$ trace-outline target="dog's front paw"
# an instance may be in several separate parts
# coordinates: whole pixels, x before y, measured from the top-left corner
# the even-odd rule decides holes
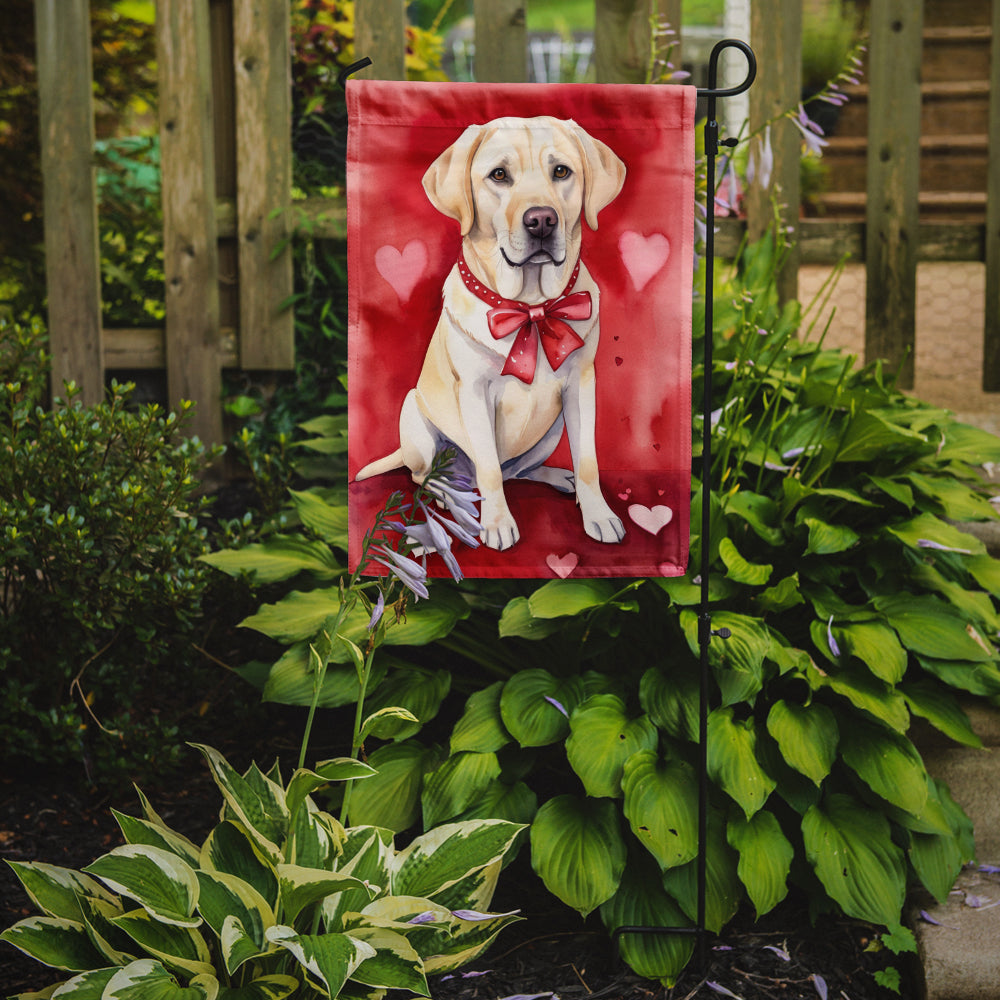
[[[503,551],[512,547],[519,539],[519,529],[506,504],[491,511],[484,499],[481,512],[481,525],[480,540],[485,546],[499,551]]]
[[[625,530],[622,520],[612,513],[607,517],[594,520],[584,520],[585,531],[588,536],[600,542],[609,543],[618,543],[625,537]]]

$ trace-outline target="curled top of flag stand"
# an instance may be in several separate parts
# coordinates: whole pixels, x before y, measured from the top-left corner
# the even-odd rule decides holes
[[[696,91],[699,97],[707,97],[711,99],[734,96],[741,94],[748,90],[755,80],[757,69],[756,57],[752,49],[746,42],[736,39],[723,39],[716,43],[712,50],[709,60],[709,88],[700,88]],[[748,70],[746,78],[738,86],[727,88],[717,88],[718,61],[721,54],[726,48],[736,48],[743,52],[747,60]]]

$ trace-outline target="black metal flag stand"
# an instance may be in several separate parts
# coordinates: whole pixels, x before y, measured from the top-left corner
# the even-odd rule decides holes
[[[695,927],[621,926],[614,931],[613,939],[617,943],[623,934],[693,934],[697,936],[699,965],[703,970],[706,965],[705,943],[706,929],[708,778],[707,771],[707,725],[710,675],[709,664],[709,648],[712,637],[728,638],[729,629],[712,630],[709,606],[709,544],[711,509],[709,484],[711,473],[711,431],[715,202],[716,158],[722,146],[733,147],[739,141],[735,138],[720,139],[716,111],[716,99],[739,95],[749,89],[756,76],[756,58],[749,45],[741,40],[725,39],[715,45],[710,56],[708,72],[708,88],[698,89],[698,96],[707,99],[707,119],[704,129],[704,142],[707,165],[707,189],[705,253],[706,259],[704,328],[704,383],[703,400],[702,493],[699,626],[698,631],[700,656],[699,735],[699,774],[697,886],[697,918]],[[743,52],[748,64],[748,71],[743,83],[731,88],[717,88],[718,64],[722,52],[728,48],[735,48]],[[365,57],[343,69],[338,76],[338,82],[343,88],[349,76],[372,63]]]

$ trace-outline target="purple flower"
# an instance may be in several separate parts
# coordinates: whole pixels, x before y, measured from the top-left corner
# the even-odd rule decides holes
[[[841,655],[841,651],[839,646],[834,637],[832,630],[833,617],[832,613],[828,621],[827,632],[828,645],[833,656],[839,658]]]
[[[824,134],[822,128],[809,117],[801,103],[800,102],[797,114],[792,115],[791,120],[801,134],[808,151],[818,156],[822,156],[822,149],[829,143],[822,137]]]
[[[815,989],[821,1000],[827,1000],[828,994],[828,988],[824,978],[817,974],[813,974],[811,977]]]
[[[475,504],[483,498],[472,489],[467,477],[459,475],[446,475],[425,481],[424,486],[427,492],[445,505],[457,523],[470,532],[478,535],[481,530],[481,525]]]
[[[398,553],[384,545],[374,546],[371,550],[374,561],[389,569],[390,573],[396,577],[416,596],[426,598],[430,596],[426,586],[426,569],[414,560]]]
[[[378,598],[369,621],[367,628],[369,632],[373,631],[381,619],[384,612],[385,604],[384,595],[380,588],[378,594]]]
[[[774,165],[774,156],[771,141],[771,126],[767,124],[762,137],[758,137],[758,142],[752,145],[747,170],[747,177],[748,183],[753,184],[756,180],[764,191],[769,188]]]
[[[424,911],[407,921],[408,924],[417,925],[433,922],[436,920],[436,914],[432,911]]]
[[[552,705],[562,714],[568,718],[569,714],[566,709],[558,700],[551,696],[545,695],[543,699]]]
[[[424,510],[429,520],[433,519],[437,521],[447,529],[457,538],[469,547],[476,548],[480,544],[477,535],[472,534],[456,522],[444,517],[430,508],[424,507]]]
[[[928,539],[917,539],[917,547],[971,555],[972,551],[968,549],[953,547]]]
[[[462,920],[473,922],[485,921],[500,917],[513,916],[518,914],[521,910],[516,910],[505,913],[486,913],[478,911],[463,909],[451,910],[452,915]]]
[[[439,521],[428,517],[427,521],[404,525],[392,525],[398,530],[402,530],[408,542],[423,550],[418,554],[437,553],[442,557],[452,577],[457,581],[463,580],[463,575],[457,560],[451,550],[451,538]],[[425,505],[419,504],[424,513],[428,513]]]
[[[705,984],[708,988],[719,994],[738,1000],[742,1000],[742,998],[727,988],[716,982],[708,981]]]
[[[763,950],[768,950],[772,952],[785,962],[790,962],[790,953],[784,948],[772,945],[765,945]]]

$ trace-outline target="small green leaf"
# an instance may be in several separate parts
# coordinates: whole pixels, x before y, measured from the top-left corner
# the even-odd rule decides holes
[[[805,555],[831,555],[845,551],[855,545],[858,541],[860,536],[851,528],[845,525],[834,525],[815,518],[805,517],[804,522],[808,528],[808,542]]]
[[[414,824],[420,816],[420,796],[425,772],[437,765],[438,753],[412,740],[382,746],[369,756],[369,764],[378,772],[352,789],[350,804],[350,818],[352,825],[369,825],[401,832]]]
[[[854,717],[851,721],[848,738],[841,742],[840,752],[845,762],[875,793],[905,811],[917,815],[921,813],[927,798],[927,776],[921,757],[908,737]]]
[[[516,597],[509,601],[502,612],[499,623],[499,638],[517,637],[533,640],[543,639],[559,631],[565,626],[556,619],[537,618],[532,615],[528,597]]]
[[[750,586],[762,586],[768,582],[773,570],[773,564],[754,564],[747,561],[739,552],[735,544],[727,536],[719,541],[719,555],[727,568],[729,578],[736,582]]]
[[[222,550],[201,556],[201,560],[232,576],[248,575],[256,584],[268,584],[290,579],[300,573],[308,573],[321,580],[332,579],[345,571],[326,544],[295,536],[274,535],[262,543],[252,543],[237,549]]]
[[[468,699],[462,716],[455,725],[451,736],[450,747],[452,754],[461,751],[495,752],[510,742],[511,738],[503,724],[500,709],[500,697],[503,687],[503,681],[498,681],[474,693]]]
[[[777,783],[763,770],[756,758],[756,733],[753,717],[740,722],[733,718],[733,708],[728,707],[712,710],[708,720],[708,771],[710,778],[739,804],[748,819],[760,809]]]
[[[587,579],[575,580],[551,580],[532,593],[528,599],[529,609],[533,618],[548,619],[576,615],[607,603],[617,593],[614,585],[607,581],[598,579]]]
[[[758,919],[776,906],[788,893],[787,881],[795,851],[784,834],[774,814],[762,809],[749,819],[737,817],[730,821],[727,828],[727,838],[730,846],[739,852],[737,872],[755,908]]]
[[[426,776],[421,800],[425,828],[430,828],[444,821],[453,819],[469,807],[500,774],[500,766],[494,753],[461,752],[452,755],[437,769]]]
[[[779,699],[773,705],[768,715],[767,728],[780,747],[783,758],[792,767],[809,778],[818,786],[831,770],[836,756],[839,734],[835,717],[829,708],[817,702],[805,706]]]
[[[643,675],[640,681],[639,696],[640,705],[657,726],[676,739],[691,741],[697,741],[699,728],[699,681],[697,673],[689,663],[682,661],[672,664],[669,673],[658,667],[651,667]]]

